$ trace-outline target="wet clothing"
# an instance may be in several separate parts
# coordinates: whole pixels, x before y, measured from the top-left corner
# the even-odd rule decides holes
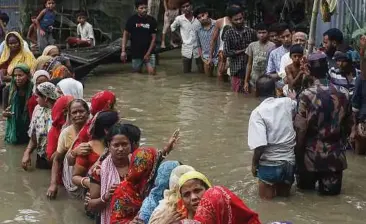
[[[198,45],[202,52],[202,59],[207,60],[209,59],[211,48],[210,41],[211,43],[211,38],[215,29],[216,21],[211,19],[211,23],[209,28],[207,29],[201,25],[201,26],[197,31],[197,35]],[[218,62],[218,56],[219,46],[219,42],[217,42],[213,53],[212,60],[213,64],[216,66]]]
[[[130,34],[132,59],[143,59],[149,48],[152,40],[152,35],[157,33],[157,21],[153,17],[148,15],[144,17],[140,16],[136,14],[129,18],[126,24],[125,30]],[[152,54],[155,52],[153,51],[150,53]]]
[[[139,59],[132,59],[132,67],[134,72],[141,72],[143,65],[147,66],[148,67],[155,68],[156,66],[156,56],[155,54],[151,54],[150,56],[150,60],[149,61],[145,61],[143,58]]]
[[[250,28],[244,26],[240,30],[233,27],[229,28],[226,32],[224,36],[224,52],[225,56],[230,58],[230,70],[231,76],[237,76],[244,79],[245,75],[246,68],[247,62],[247,57],[244,52],[239,55],[235,54],[235,51],[241,50],[245,50],[249,45],[251,43],[257,40],[257,35],[256,31]]]
[[[198,222],[206,224],[259,224],[261,223],[259,219],[258,214],[245,205],[245,204],[241,199],[228,189],[226,187],[216,186],[207,190],[204,194],[201,199],[194,218]]]
[[[285,184],[292,185],[294,182],[295,178],[294,173],[295,175],[295,167],[294,163],[290,163],[286,161],[284,161],[279,165],[275,163],[272,166],[268,165],[259,165],[258,170],[258,176],[259,180],[260,180],[266,184],[272,185],[275,184]]]
[[[343,171],[331,172],[313,172],[301,171],[297,176],[297,184],[298,188],[305,190],[315,190],[316,182],[320,183],[319,184],[318,188],[318,192],[323,195],[336,195],[340,194],[342,186]]]
[[[295,127],[298,132],[306,132],[304,148],[298,148],[297,153],[303,154],[297,162],[298,168],[311,172],[336,172],[341,171],[347,168],[346,154],[341,139],[341,130],[349,105],[349,95],[345,92],[341,92],[335,85],[324,79],[319,80],[315,80],[313,85],[309,88],[303,91],[299,96],[298,110],[295,120]]]

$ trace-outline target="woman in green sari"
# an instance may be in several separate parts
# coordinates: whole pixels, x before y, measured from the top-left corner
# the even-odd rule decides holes
[[[8,106],[4,112],[3,117],[7,118],[6,127],[5,142],[11,144],[23,144],[29,141],[28,133],[27,133],[30,123],[30,119],[27,107],[27,103],[29,99],[32,95],[32,91],[33,85],[31,81],[30,69],[28,65],[22,64],[23,63],[16,65],[12,72],[12,76],[9,95],[9,99]]]

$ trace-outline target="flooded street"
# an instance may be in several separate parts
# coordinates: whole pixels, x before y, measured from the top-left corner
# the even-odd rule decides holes
[[[181,75],[181,62],[176,52],[162,55],[157,77],[127,73],[130,65],[124,66],[123,71],[113,74],[98,74],[85,80],[85,94],[87,99],[99,90],[109,89],[115,92],[118,98],[117,107],[124,118],[137,124],[142,130],[142,143],[161,148],[176,128],[181,128],[181,139],[179,144],[167,159],[176,159],[185,164],[191,165],[208,176],[214,185],[225,185],[236,193],[253,209],[258,212],[263,222],[287,220],[297,224],[318,223],[350,223],[359,224],[366,222],[366,174],[362,171],[366,169],[366,158],[348,154],[349,169],[345,171],[342,194],[336,197],[322,197],[312,192],[300,192],[293,188],[291,197],[287,199],[277,199],[270,202],[259,200],[256,179],[252,177],[251,170],[252,153],[247,147],[247,125],[251,110],[259,103],[256,99],[243,96],[237,96],[231,92],[228,84],[217,83],[215,78],[210,78],[195,74]],[[49,171],[34,170],[30,172],[23,171],[20,162],[25,146],[7,146],[0,140],[0,223],[85,224],[94,223],[84,216],[82,202],[68,199],[61,188],[56,202],[47,200],[46,193],[50,179]],[[2,140],[4,133],[4,120],[0,124]]]

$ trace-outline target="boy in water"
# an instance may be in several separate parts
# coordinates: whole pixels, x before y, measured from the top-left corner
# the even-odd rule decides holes
[[[78,37],[77,38],[73,37],[68,38],[67,42],[70,47],[88,47],[95,46],[95,39],[93,27],[90,23],[87,22],[87,16],[85,12],[80,12],[77,17],[78,24],[77,29],[77,33]]]
[[[260,76],[265,74],[266,70],[267,62],[267,53],[269,49],[274,48],[275,44],[269,41],[268,28],[264,23],[261,23],[256,26],[257,35],[258,41],[250,43],[248,47],[245,52],[248,57],[247,67],[244,85],[244,91],[249,93],[250,89],[249,86],[254,87],[257,80]]]
[[[27,38],[30,42],[31,51],[34,52],[38,50],[37,39],[37,22],[36,24],[37,15],[33,14],[32,13],[31,19],[32,23],[29,28],[27,36]]]
[[[306,73],[304,70],[305,68],[302,67],[302,61],[304,54],[304,49],[301,45],[298,44],[294,45],[290,48],[290,56],[293,62],[285,68],[286,75],[288,86],[289,89],[293,90],[297,93],[299,93],[301,89],[302,85],[302,81]]]
[[[54,25],[56,17],[56,13],[55,8],[56,8],[56,4],[55,0],[45,0],[45,9],[43,9],[37,17],[36,19],[37,31],[37,39],[40,53],[41,52],[43,52],[44,48],[49,45],[53,45],[55,41],[52,35]]]

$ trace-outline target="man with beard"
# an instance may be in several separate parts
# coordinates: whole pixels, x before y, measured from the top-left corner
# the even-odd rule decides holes
[[[192,69],[192,59],[195,59],[198,70],[200,73],[203,72],[203,68],[202,61],[199,54],[198,44],[197,39],[196,32],[201,26],[200,22],[194,17],[192,9],[191,0],[181,0],[181,10],[183,14],[179,16],[177,16],[171,26],[171,32],[175,32],[179,27],[182,40],[182,46],[181,51],[183,59],[183,73],[190,73]]]
[[[194,15],[201,23],[201,27],[197,31],[197,37],[199,50],[201,58],[203,62],[204,70],[205,74],[209,76],[213,76],[213,70],[217,67],[218,61],[219,42],[216,42],[216,46],[211,57],[210,53],[211,49],[210,42],[215,26],[216,20],[211,19],[207,8],[202,6],[195,10]]]
[[[132,65],[133,71],[138,73],[142,72],[142,66],[145,65],[150,76],[151,75],[155,75],[155,69],[156,59],[154,50],[155,46],[157,27],[157,21],[151,16],[147,15],[147,9],[148,5],[146,0],[136,0],[135,4],[137,13],[128,19],[125,28],[123,35],[122,44],[121,60],[124,62],[127,60],[126,47],[128,39],[131,39]]]
[[[316,182],[318,182],[318,192],[323,195],[337,195],[341,193],[343,172],[347,167],[346,153],[344,147],[341,136],[342,130],[349,105],[349,96],[346,92],[340,91],[338,87],[328,81],[327,78],[328,66],[326,56],[322,53],[315,53],[308,57],[310,76],[313,80],[312,85],[303,91],[299,96],[298,106],[294,124],[297,135],[295,151],[297,169],[297,184],[298,188],[306,190],[315,190]]]
[[[225,41],[224,50],[224,55],[230,58],[230,69],[232,90],[237,93],[239,92],[243,92],[244,88],[244,80],[246,72],[247,58],[245,52],[249,44],[257,40],[257,35],[256,31],[244,25],[244,13],[241,8],[232,7],[228,9],[227,15],[230,19],[232,23],[232,27],[227,30],[224,36],[224,43]]]

